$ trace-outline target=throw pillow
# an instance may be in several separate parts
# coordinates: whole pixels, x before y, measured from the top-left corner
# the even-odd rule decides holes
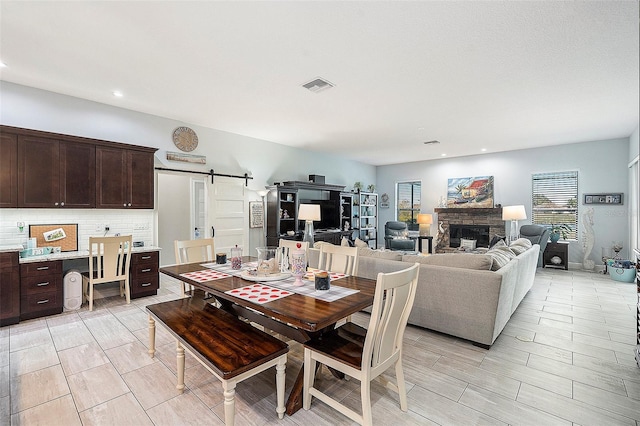
[[[358,247],[358,257],[368,257],[379,258],[383,259],[400,261],[402,258],[402,254],[398,252],[387,250],[374,250],[368,247]]]
[[[509,248],[516,254],[516,256],[521,254],[528,250],[528,249],[532,247],[532,244],[530,240],[526,238],[519,238],[510,244]]]
[[[491,256],[493,260],[491,271],[497,271],[508,263],[517,256],[503,241],[498,241],[491,249],[487,251],[487,255]]]
[[[314,244],[313,248],[317,249],[321,249],[322,245],[332,245],[331,243],[324,241],[316,241],[318,242],[314,242]]]
[[[485,255],[461,253],[449,253],[445,254],[436,254],[427,256],[411,255],[406,255],[402,257],[402,261],[413,263],[417,262],[422,264],[442,266],[468,269],[479,270],[491,270],[492,266],[492,257]]]
[[[489,248],[493,247],[498,241],[504,241],[506,237],[505,236],[501,236],[496,234],[491,240],[489,246]]]
[[[356,238],[355,242],[355,246],[358,247],[368,247],[368,244],[364,241],[358,238]]]
[[[345,237],[342,237],[340,245],[344,247],[351,247],[352,245],[350,241]]]
[[[477,240],[461,238],[460,241],[460,247],[466,249],[472,250],[476,249]]]

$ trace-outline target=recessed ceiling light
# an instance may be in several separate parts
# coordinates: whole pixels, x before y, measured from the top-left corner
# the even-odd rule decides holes
[[[0,61],[0,68],[3,68],[8,66],[4,63],[5,62]]]
[[[482,148],[481,151],[481,152],[485,152],[488,150],[486,148]]]
[[[123,97],[123,93],[119,91],[118,92],[117,90],[112,92],[113,96],[118,97]]]
[[[445,153],[443,153],[442,152],[441,157],[444,157],[448,155]]]

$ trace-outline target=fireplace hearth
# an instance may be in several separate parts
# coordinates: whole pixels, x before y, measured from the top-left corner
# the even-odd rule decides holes
[[[453,248],[460,247],[461,238],[468,239],[476,241],[476,247],[488,247],[490,240],[489,235],[490,225],[475,225],[451,224],[449,229],[450,237],[450,242],[449,246]]]

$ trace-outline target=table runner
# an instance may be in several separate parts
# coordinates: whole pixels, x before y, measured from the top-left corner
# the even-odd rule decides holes
[[[275,281],[269,281],[268,285],[277,288],[328,302],[331,302],[358,292],[360,290],[343,287],[336,285],[332,282],[329,290],[315,291],[315,284],[313,280],[304,279],[304,285],[300,286],[294,285],[295,277],[292,276],[283,280]],[[201,264],[201,266],[237,276],[244,270],[248,270],[257,266],[257,262],[253,262],[243,263],[242,270],[235,270],[231,269],[231,265],[228,261],[226,264],[209,263]],[[343,274],[336,274],[332,273],[332,278],[337,277],[341,278],[348,276]]]

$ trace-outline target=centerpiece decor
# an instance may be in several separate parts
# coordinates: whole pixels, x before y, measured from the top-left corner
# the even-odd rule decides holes
[[[307,266],[306,254],[306,250],[302,249],[302,243],[296,243],[296,249],[292,250],[291,255],[291,271],[295,278],[294,286],[295,285],[299,286],[303,285],[302,279],[305,274]]]

